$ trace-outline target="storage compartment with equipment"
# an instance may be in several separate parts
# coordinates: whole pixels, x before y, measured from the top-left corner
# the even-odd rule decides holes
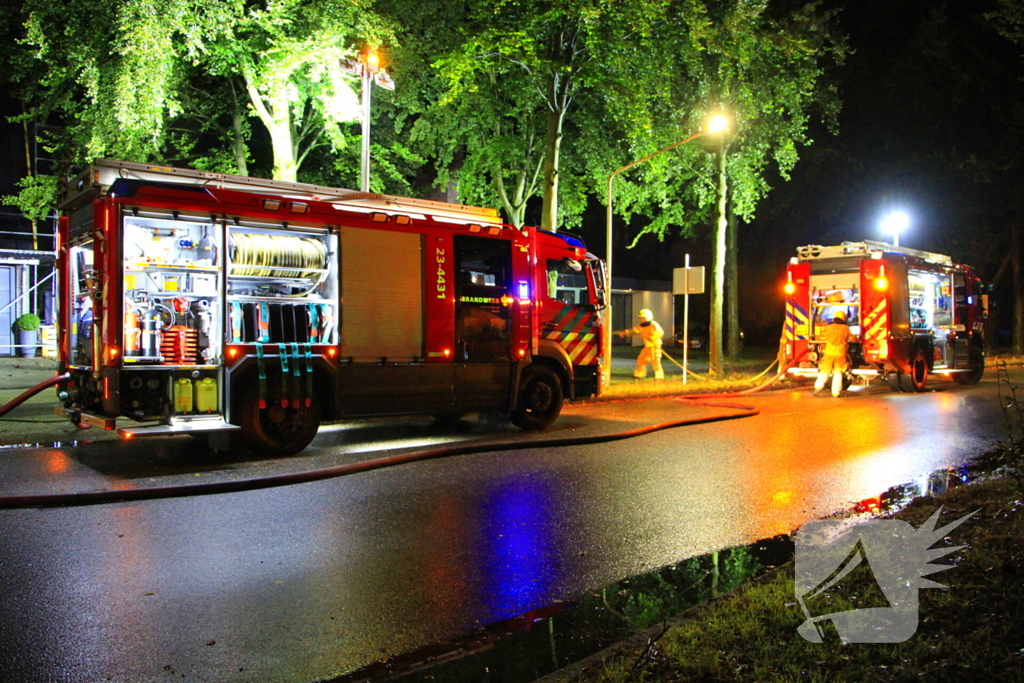
[[[206,219],[136,210],[124,216],[124,342],[123,359],[125,364],[156,364],[176,366],[213,366],[222,363],[222,297],[221,288],[223,224]]]
[[[286,231],[242,225],[229,228],[227,293],[228,305],[228,324],[227,339],[229,343],[293,343],[334,344],[336,340],[337,287],[331,275],[338,239],[326,230],[290,228]]]

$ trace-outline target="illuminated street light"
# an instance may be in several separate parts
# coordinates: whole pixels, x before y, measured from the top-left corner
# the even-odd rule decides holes
[[[612,316],[612,275],[613,211],[612,194],[614,177],[620,173],[649,160],[656,156],[681,146],[705,135],[724,132],[729,127],[729,119],[725,116],[720,114],[712,116],[708,121],[706,129],[624,166],[611,173],[608,180],[607,197],[606,244],[607,296],[604,319],[604,360],[605,372],[603,373],[605,386],[610,385],[612,372],[611,334]]]
[[[381,66],[381,60],[379,52],[374,48],[368,46],[361,51],[357,60],[341,60],[341,70],[361,78],[362,134],[360,191],[369,193],[370,177],[370,122],[371,100],[371,83],[375,83],[379,86],[394,91],[394,82]]]
[[[881,227],[884,233],[892,235],[894,246],[899,246],[899,234],[905,230],[909,226],[910,222],[909,216],[904,211],[894,211],[886,216],[881,223]]]

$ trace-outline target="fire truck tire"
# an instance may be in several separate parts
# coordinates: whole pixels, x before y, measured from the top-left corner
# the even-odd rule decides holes
[[[522,374],[516,409],[511,413],[511,423],[524,430],[536,430],[545,429],[553,423],[560,413],[563,402],[564,394],[560,379],[554,371],[542,365],[530,365]]]
[[[921,392],[925,391],[929,370],[928,357],[919,349],[913,353],[910,362],[910,373],[900,375],[900,381],[902,390],[906,392]]]
[[[316,435],[320,422],[320,403],[314,398],[310,407],[283,408],[274,396],[269,397],[265,408],[259,408],[258,393],[253,386],[252,390],[244,392],[240,404],[241,430],[236,433],[241,442],[257,455],[286,456],[296,454],[308,446]]]
[[[969,364],[970,372],[962,373],[956,373],[952,375],[954,381],[962,385],[974,385],[980,382],[984,373],[984,357],[980,349],[972,347],[969,352]]]
[[[888,385],[893,392],[902,392],[901,373],[891,372],[885,377]]]

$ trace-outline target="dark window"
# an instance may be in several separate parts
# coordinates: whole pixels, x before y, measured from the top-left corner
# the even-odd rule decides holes
[[[463,236],[456,236],[455,244],[458,273],[457,293],[457,328],[459,355],[456,360],[472,362],[501,362],[510,360],[510,321],[512,300],[510,296],[511,266],[511,243],[505,240]]]

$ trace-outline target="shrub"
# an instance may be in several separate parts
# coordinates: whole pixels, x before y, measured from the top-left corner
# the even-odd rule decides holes
[[[36,330],[40,327],[41,321],[38,315],[31,313],[26,313],[17,318],[14,323],[17,330],[30,331]]]

